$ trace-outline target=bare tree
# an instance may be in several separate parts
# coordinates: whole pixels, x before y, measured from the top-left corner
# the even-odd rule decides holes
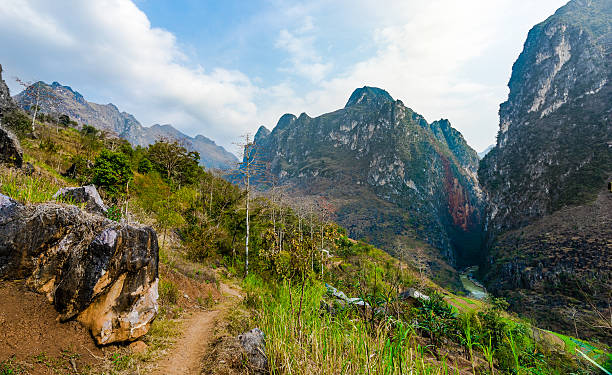
[[[256,177],[262,178],[265,174],[266,167],[259,159],[258,151],[254,140],[248,132],[242,138],[241,142],[237,143],[242,154],[242,161],[239,162],[236,169],[230,172],[240,181],[246,192],[245,200],[246,214],[245,258],[245,276],[248,276],[249,266],[249,250],[250,228],[250,208],[251,198],[253,194],[252,185],[252,180]]]

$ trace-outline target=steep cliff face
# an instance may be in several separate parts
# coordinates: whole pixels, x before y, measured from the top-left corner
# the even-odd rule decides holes
[[[612,3],[608,0],[573,0],[543,22],[533,27],[529,33],[522,52],[513,66],[508,100],[500,106],[500,126],[496,147],[485,156],[479,168],[479,180],[488,197],[487,222],[490,250],[486,281],[493,292],[508,297],[515,309],[529,314],[552,328],[570,330],[573,326],[572,315],[584,333],[597,337],[598,332],[592,328],[598,319],[592,304],[599,309],[607,308],[609,302],[612,246],[609,240],[611,197],[605,190],[607,181],[612,175]]]
[[[206,167],[211,168],[226,169],[234,167],[237,161],[236,157],[211,140],[201,135],[194,137],[187,136],[170,125],[154,125],[150,127],[142,126],[134,116],[125,112],[121,112],[114,104],[110,103],[106,105],[89,102],[78,92],[69,87],[54,82],[50,85],[46,85],[47,89],[54,94],[54,100],[43,100],[41,104],[41,111],[49,113],[61,113],[66,114],[81,124],[87,124],[112,133],[128,141],[133,145],[146,146],[153,143],[160,138],[175,139],[183,143],[188,150],[200,153],[200,163]],[[16,102],[25,109],[32,105],[23,92],[15,96]]]
[[[478,158],[476,152],[469,147],[459,132],[452,128],[446,119],[429,124],[423,117],[392,98],[385,90],[366,87],[354,91],[344,109],[312,118],[303,113],[298,117],[288,114],[282,116],[272,132],[262,127],[255,138],[260,157],[270,165],[272,175],[276,176],[281,184],[289,185],[308,195],[323,196],[329,199],[335,207],[336,218],[357,238],[366,237],[391,252],[414,238],[425,241],[437,250],[437,259],[457,266],[473,261],[479,246],[482,200],[476,177]]]
[[[593,200],[612,168],[612,128],[611,124],[612,96],[612,3],[602,0],[576,0],[569,3],[544,22],[535,26],[529,33],[523,51],[513,66],[508,100],[500,106],[500,126],[497,145],[483,160],[479,179],[488,192],[491,210],[490,217],[490,229],[497,232],[522,226],[537,218],[555,211],[568,204],[577,204]]]

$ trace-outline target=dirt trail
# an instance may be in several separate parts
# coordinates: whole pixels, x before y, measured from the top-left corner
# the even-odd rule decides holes
[[[237,298],[241,298],[240,292],[231,286],[222,283],[219,288],[224,296],[224,301],[216,306],[211,311],[197,311],[192,313],[183,323],[183,334],[174,345],[168,354],[158,361],[158,368],[152,373],[156,375],[168,375],[201,374],[201,361],[210,343],[214,339],[215,333],[215,327],[217,322],[227,311],[231,305],[231,301]]]

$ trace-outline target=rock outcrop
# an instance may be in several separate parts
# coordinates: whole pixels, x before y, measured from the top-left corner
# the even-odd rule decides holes
[[[74,206],[51,203],[32,205],[22,205],[0,194],[0,279],[25,279],[26,285],[32,289],[45,294],[58,312],[62,321],[76,319],[89,329],[99,345],[135,340],[146,333],[158,310],[158,247],[156,233],[152,228],[133,225],[123,225],[83,211]]]
[[[238,336],[238,340],[245,351],[247,355],[249,367],[253,374],[261,375],[269,373],[268,366],[268,360],[265,351],[265,337],[263,332],[259,328],[255,328],[247,332],[243,333]]]
[[[91,213],[103,215],[108,211],[108,207],[104,203],[94,185],[86,185],[88,186],[76,187],[66,187],[59,190],[53,195],[53,199],[67,201],[74,203],[85,203],[85,210]]]
[[[541,327],[573,334],[575,325],[584,337],[596,337],[612,344],[609,332],[594,327],[602,326],[596,310],[609,308],[609,298],[612,288],[610,260],[612,256],[611,229],[612,195],[605,190],[612,173],[612,7],[609,0],[572,0],[547,19],[530,30],[522,52],[514,64],[509,84],[509,99],[500,106],[500,126],[496,145],[482,160],[479,170],[479,180],[488,197],[487,224],[490,256],[484,267],[487,289],[508,299],[513,309],[535,319]]]
[[[5,163],[13,165],[21,169],[23,162],[23,152],[21,148],[20,144],[16,136],[12,132],[5,128],[0,125],[0,164]]]
[[[420,256],[429,266],[437,282],[454,273],[448,264],[460,266],[473,264],[479,254],[481,235],[481,220],[484,201],[477,181],[478,155],[467,144],[462,135],[445,119],[429,123],[420,115],[393,98],[384,90],[372,87],[364,87],[354,91],[343,109],[314,118],[303,113],[298,117],[288,114],[282,116],[272,131],[260,127],[255,138],[259,161],[270,166],[270,174],[282,185],[288,186],[303,195],[326,199],[331,209],[331,215],[348,230],[352,238],[365,238],[388,252],[398,254],[403,251],[402,244],[420,239],[418,247],[427,249]],[[458,277],[451,277],[459,283]]]
[[[197,151],[200,156],[200,164],[208,168],[227,169],[234,168],[237,161],[236,157],[210,139],[201,135],[191,137],[181,132],[170,125],[160,125],[156,124],[149,127],[143,126],[133,115],[121,111],[113,104],[99,104],[87,101],[81,94],[70,87],[54,82],[50,85],[43,82],[37,83],[43,85],[47,91],[53,93],[55,99],[52,103],[44,99],[40,105],[42,113],[58,112],[65,114],[80,124],[87,124],[114,134],[128,141],[134,146],[147,146],[162,138],[179,140],[189,151]],[[28,109],[31,104],[24,95],[22,92],[15,96],[15,100],[23,109]]]

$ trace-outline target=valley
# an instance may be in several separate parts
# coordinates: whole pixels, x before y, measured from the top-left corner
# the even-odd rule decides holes
[[[474,274],[477,273],[479,266],[470,266],[460,273],[460,278],[463,288],[468,292],[468,296],[472,297],[479,300],[484,300],[489,296],[485,289],[480,282],[474,279]]]
[[[68,86],[70,75],[57,73],[64,84],[17,80],[23,91],[9,93],[8,74],[0,64],[0,375],[59,374],[73,375],[192,374],[234,375],[309,374],[519,375],[612,374],[612,45],[612,2],[608,0],[570,0],[530,29],[510,71],[507,96],[499,108],[496,139],[479,153],[472,146],[473,133],[462,114],[477,122],[486,118],[453,95],[466,90],[485,105],[487,85],[410,86],[411,92],[388,80],[349,80],[349,73],[327,80],[338,68],[310,50],[315,44],[313,18],[299,29],[284,29],[274,48],[287,49],[309,64],[293,70],[279,64],[274,74],[284,77],[272,87],[257,86],[270,77],[252,78],[235,69],[186,68],[182,63],[198,53],[183,53],[173,34],[153,24],[142,11],[140,21],[174,49],[160,59],[171,66],[168,79],[156,76],[159,65],[143,65],[141,75],[156,71],[149,84],[108,97],[145,120],[147,113],[131,111],[151,99],[156,107],[146,107],[172,124],[144,126],[134,116],[99,98],[120,86],[109,84],[99,91]],[[434,91],[446,91],[448,111],[460,119],[426,119],[434,107],[424,99]],[[321,76],[307,83],[321,91],[298,92],[287,77],[307,72]],[[256,135],[244,134],[237,156],[223,148],[229,134],[257,128]],[[378,44],[410,32],[389,27],[375,33]],[[189,135],[183,131],[197,129],[220,136],[221,144],[203,135]],[[437,66],[435,75],[476,73]],[[125,0],[124,12],[152,5]],[[397,48],[381,49],[375,55],[397,54]],[[239,60],[239,54],[229,54],[218,61]],[[421,67],[432,84],[441,83]],[[415,44],[415,56],[427,52]],[[362,62],[359,73],[371,66]]]

